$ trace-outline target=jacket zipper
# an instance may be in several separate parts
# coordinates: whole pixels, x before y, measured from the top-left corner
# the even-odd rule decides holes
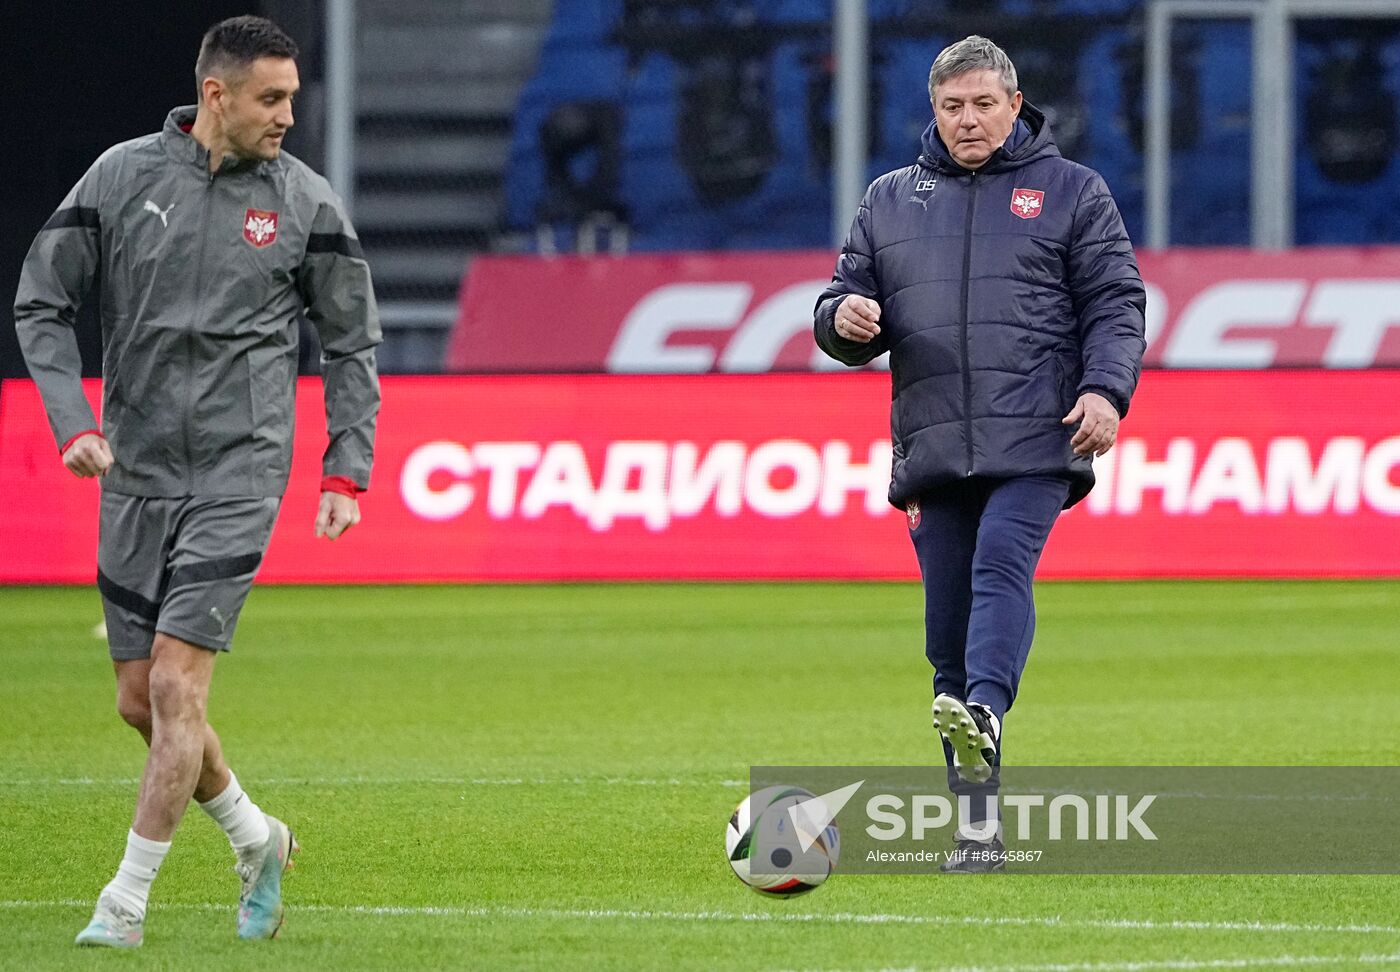
[[[963,270],[961,289],[961,319],[960,323],[962,362],[964,419],[964,428],[966,447],[966,476],[971,477],[974,467],[973,434],[971,413],[972,397],[969,334],[969,309],[970,269],[973,221],[977,184],[976,180],[977,172],[973,171],[970,178],[964,237]]]
[[[209,172],[206,177],[195,279],[195,309],[186,334],[186,401],[184,413],[184,441],[187,476],[187,488],[190,494],[194,493],[195,468],[192,437],[195,372],[194,365],[194,347],[197,324],[202,319],[203,299],[203,274],[216,172]]]

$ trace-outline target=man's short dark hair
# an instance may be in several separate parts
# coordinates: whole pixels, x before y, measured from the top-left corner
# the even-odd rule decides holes
[[[297,58],[299,51],[297,45],[283,30],[270,20],[259,16],[245,15],[223,20],[209,29],[203,37],[196,65],[196,81],[200,102],[203,96],[202,84],[205,78],[226,72],[246,70],[253,62],[262,57]]]

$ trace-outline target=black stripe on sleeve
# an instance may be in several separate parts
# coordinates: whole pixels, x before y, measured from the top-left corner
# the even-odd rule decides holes
[[[306,250],[307,254],[325,253],[335,253],[357,259],[364,259],[363,251],[358,240],[345,234],[339,233],[311,233],[309,238]]]
[[[116,584],[99,569],[97,576],[97,585],[102,596],[113,605],[124,609],[153,624],[159,620],[160,605],[129,589]]]
[[[96,229],[100,227],[99,211],[95,208],[74,206],[57,210],[44,225],[41,231],[65,228],[81,228]]]
[[[184,565],[175,568],[171,576],[167,589],[174,590],[186,585],[230,578],[255,572],[259,567],[262,557],[259,552]]]

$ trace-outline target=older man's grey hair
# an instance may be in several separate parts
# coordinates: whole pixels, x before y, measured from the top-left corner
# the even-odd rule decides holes
[[[970,72],[990,70],[998,73],[1009,98],[1013,96],[1018,88],[1016,69],[1007,54],[991,40],[978,35],[971,35],[941,50],[933,63],[929,78],[929,94],[932,101],[935,97],[935,90],[938,85],[953,78]]]

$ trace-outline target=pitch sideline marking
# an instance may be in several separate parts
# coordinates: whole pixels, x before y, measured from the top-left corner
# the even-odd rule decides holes
[[[1059,963],[1030,965],[970,966],[943,967],[939,972],[1149,972],[1153,970],[1186,970],[1313,967],[1326,965],[1351,964],[1385,965],[1400,964],[1400,953],[1386,955],[1335,956],[1313,955],[1289,955],[1228,959],[1215,959],[1147,960],[1127,962]],[[920,972],[919,967],[884,967],[877,972]],[[840,972],[840,970],[823,970],[823,972]]]
[[[330,786],[355,785],[378,786],[407,785],[506,786],[577,786],[596,785],[619,786],[718,786],[735,788],[749,786],[748,780],[708,780],[669,778],[586,777],[559,778],[467,777],[434,777],[404,778],[359,776],[332,778],[263,778],[251,779],[255,784],[272,786],[285,785]],[[30,787],[51,786],[124,786],[140,784],[140,778],[100,778],[78,777],[46,779],[0,779],[0,786]]]
[[[1381,925],[1343,925],[1175,920],[1169,921],[1123,919],[1066,919],[1058,916],[1038,918],[869,914],[845,912],[788,914],[708,911],[687,912],[608,909],[547,909],[504,907],[426,906],[391,906],[303,904],[293,906],[295,910],[306,912],[392,916],[539,918],[565,920],[620,920],[697,922],[818,923],[953,926],[1002,926],[1113,930],[1169,931],[1235,931],[1271,933],[1400,934],[1400,927]],[[92,907],[90,901],[72,899],[52,900],[3,900],[0,909]],[[158,903],[151,906],[158,910],[225,910],[231,905],[214,903]]]
[[[257,785],[276,786],[384,786],[407,785],[482,786],[617,786],[665,787],[711,786],[733,788],[749,786],[749,781],[731,779],[711,780],[672,778],[584,777],[376,777],[354,776],[329,778],[299,777],[249,779]],[[1263,801],[1346,802],[1374,802],[1373,797],[1330,794],[1216,794],[1193,792],[1162,791],[1154,794],[1158,797],[1211,800],[1219,799]],[[139,785],[140,778],[104,778],[76,777],[43,779],[28,778],[0,779],[0,787],[84,786],[109,787]],[[1054,794],[1076,792],[1072,790],[1043,789],[1035,791]],[[886,788],[895,791],[915,791],[915,786]]]
[[[480,786],[586,786],[590,785],[675,787],[690,786],[716,786],[733,788],[749,786],[747,780],[702,780],[671,778],[579,777],[567,778],[510,778],[423,777],[415,778],[368,777],[308,778],[263,778],[251,780],[257,785],[278,786],[304,785],[309,786],[343,786],[354,785],[377,786],[416,785]],[[80,777],[47,779],[0,779],[0,786],[29,787],[54,786],[125,786],[140,784],[140,778],[96,778]]]

